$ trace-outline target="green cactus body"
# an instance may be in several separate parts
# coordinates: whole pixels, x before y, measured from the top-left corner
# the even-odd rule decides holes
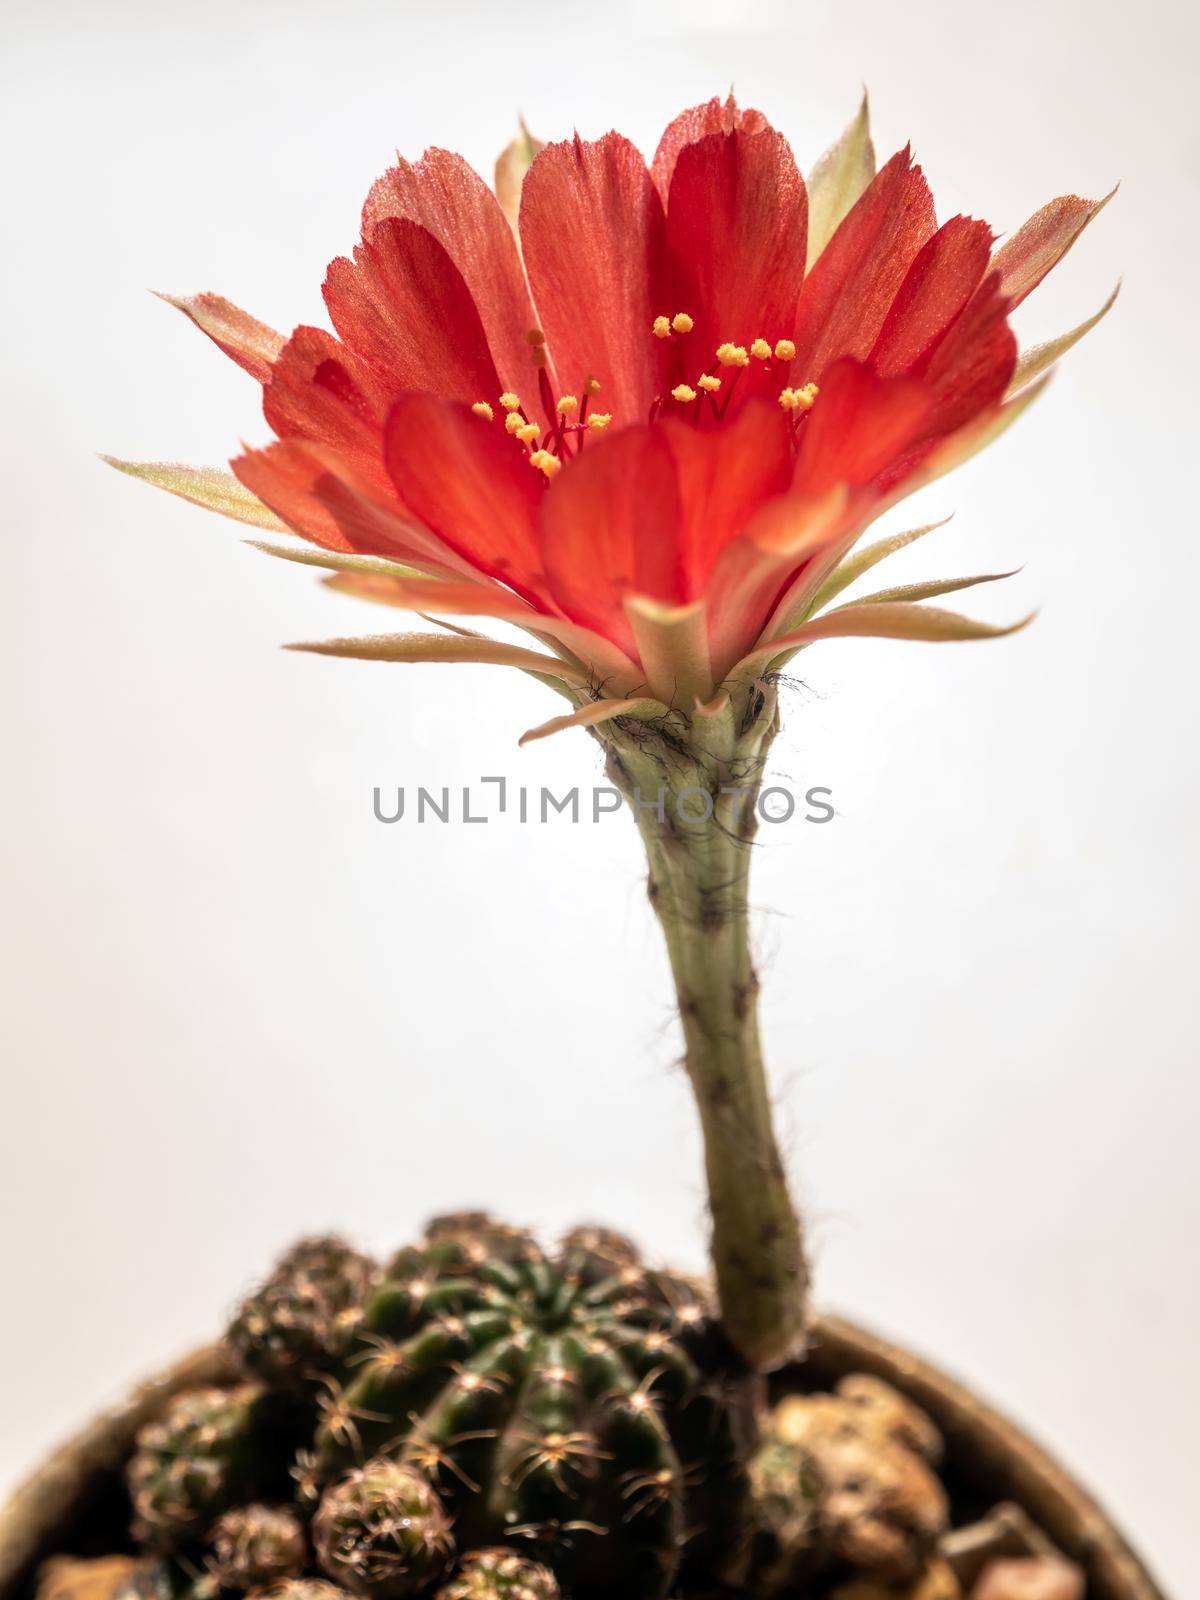
[[[742,1521],[744,1480],[737,1459],[733,1395],[740,1387],[700,1291],[686,1280],[648,1270],[625,1239],[589,1228],[568,1236],[557,1256],[546,1255],[525,1235],[470,1215],[435,1223],[422,1247],[401,1252],[367,1307],[344,1366],[345,1385],[335,1386],[324,1404],[315,1457],[316,1479],[326,1483],[355,1462],[384,1454],[420,1470],[439,1491],[463,1551],[506,1542],[545,1563],[572,1593],[665,1594],[686,1552],[707,1565],[719,1549],[726,1563]]]
[[[128,1470],[128,1483],[139,1535],[145,1543],[167,1549],[205,1538],[212,1523],[226,1510],[254,1494],[276,1452],[268,1448],[268,1398],[259,1386],[245,1385],[231,1390],[207,1389],[188,1392],[171,1401],[163,1417],[141,1430]]]

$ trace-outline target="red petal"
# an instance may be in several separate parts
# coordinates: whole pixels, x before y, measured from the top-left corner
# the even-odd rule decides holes
[[[330,264],[323,291],[332,321],[345,344],[370,363],[393,399],[405,391],[420,390],[471,403],[498,396],[500,386],[477,308],[464,281],[443,246],[426,228],[410,220],[389,218],[379,224],[350,260],[340,257]]]
[[[458,154],[432,148],[415,165],[402,160],[375,183],[364,208],[363,223],[365,235],[390,216],[417,221],[439,240],[458,269],[479,311],[501,386],[519,393],[531,404],[533,372],[525,335],[537,325],[512,231],[492,191]]]
[[[628,653],[634,653],[633,637],[622,606],[625,594],[638,594],[669,603],[686,597],[680,537],[680,507],[673,456],[663,428],[641,426],[624,430],[589,448],[558,475],[545,497],[541,518],[541,550],[551,592],[568,616],[612,640]]]
[[[986,272],[992,240],[991,231],[986,224],[960,215],[945,223],[918,253],[896,295],[871,354],[871,364],[882,376],[922,372],[942,338],[965,306]]]
[[[699,430],[672,418],[660,424],[675,462],[680,508],[680,544],[683,573],[682,599],[690,600],[702,595],[720,551],[741,533],[761,504],[786,488],[791,468],[786,419],[779,406],[754,398],[731,422],[719,428]]]
[[[612,132],[595,143],[569,142],[548,145],[535,159],[524,181],[520,218],[522,242],[533,296],[562,388],[579,395],[588,376],[597,376],[602,386],[597,405],[625,424],[643,419],[662,390],[665,341],[653,338],[653,317],[664,312],[666,280],[663,208],[639,152],[626,140]]]
[[[424,565],[445,566],[431,538],[415,527],[393,495],[391,505],[382,505],[348,481],[343,466],[317,447],[296,438],[247,452],[230,464],[237,478],[299,534],[324,548],[420,560]]]
[[[882,378],[854,358],[845,358],[829,371],[804,429],[794,477],[795,491],[815,497],[843,482],[855,488],[870,483],[909,448],[913,441],[924,433],[933,408],[933,395],[924,383],[904,377]]]
[[[382,467],[379,432],[387,400],[371,370],[324,329],[301,327],[294,332],[275,364],[263,397],[264,416],[281,438],[299,437],[318,441],[345,453],[359,471],[382,488],[388,481]]]
[[[996,251],[992,261],[992,270],[1000,273],[1000,291],[1009,299],[1010,308],[1019,304],[1039,283],[1068,250],[1087,224],[1107,204],[1107,199],[1091,201],[1072,195],[1055,199],[1042,208]]]
[[[935,229],[932,197],[920,168],[913,166],[907,149],[890,159],[844,218],[800,290],[795,337],[797,351],[792,371],[797,382],[819,381],[832,363],[847,354],[865,359],[874,344],[893,301],[916,254]]]
[[[770,127],[763,114],[756,110],[739,108],[731,92],[724,102],[715,97],[703,104],[680,113],[667,127],[658,145],[651,168],[653,180],[666,206],[675,165],[680,152],[688,145],[715,133],[729,133],[737,129],[750,133],[757,133]]]
[[[1001,399],[1015,371],[1018,344],[1006,320],[1010,305],[1001,288],[998,276],[991,273],[935,352],[925,375],[937,398],[928,431],[939,435],[955,430]]]
[[[448,546],[479,570],[505,583],[527,599],[538,600],[544,592],[535,528],[543,478],[529,463],[523,448],[498,426],[474,415],[467,407],[425,393],[401,396],[390,412],[386,425],[384,447],[388,471],[403,502]]]
[[[679,155],[671,185],[667,217],[667,236],[674,280],[671,310],[685,310],[694,317],[694,329],[680,344],[691,365],[685,376],[692,381],[713,362],[715,350],[724,341],[747,345],[760,336],[772,344],[792,331],[804,268],[807,240],[807,194],[789,145],[781,135],[770,130],[758,133],[715,133],[686,146]]]
[[[274,364],[285,342],[283,336],[221,296],[204,293],[191,297],[159,296],[181,311],[227,355],[259,382],[266,384]]]
[[[823,495],[782,494],[765,503],[748,526],[745,535],[731,542],[722,554],[709,584],[710,643],[714,671],[719,681],[760,635],[774,611],[831,544],[838,540],[853,521],[854,507],[847,492],[843,488]]]

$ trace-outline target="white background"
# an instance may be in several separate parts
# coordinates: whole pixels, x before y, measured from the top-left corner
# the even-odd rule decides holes
[[[816,1245],[820,1298],[932,1353],[1011,1409],[1094,1485],[1178,1594],[1196,1569],[1197,1280],[1195,451],[1197,178],[1194,9],[1114,0],[763,5],[241,4],[22,4],[6,10],[3,68],[4,481],[3,1090],[0,1488],[101,1399],[214,1329],[244,1284],[298,1231],[335,1226],[383,1248],[434,1210],[478,1202],[551,1228],[594,1216],[637,1233],[651,1252],[698,1266],[704,1237],[697,1143],[632,827],[378,825],[372,786],[460,784],[486,772],[555,788],[599,778],[595,748],[581,732],[518,753],[516,734],[556,709],[540,686],[498,669],[369,666],[281,654],[281,641],[378,629],[379,616],[242,547],[237,528],[111,473],[93,453],[215,462],[266,436],[253,384],[145,288],[222,291],[280,328],[318,319],[324,262],[353,244],[360,201],[393,152],[448,144],[486,170],[520,111],[547,138],[622,127],[649,151],[670,114],[730,85],[784,128],[807,167],[871,87],[881,158],[912,137],[945,217],[963,208],[1008,231],[1051,194],[1123,191],[1019,318],[1030,339],[1074,324],[1125,274],[1123,298],[1014,433],[890,525],[959,512],[952,526],[901,558],[898,577],[1027,566],[973,609],[997,619],[1042,606],[1032,630],[997,644],[935,647],[852,641],[818,646],[790,694],[776,770],[835,790],[836,822],[769,829],[756,880],[768,1040],[782,1122]]]

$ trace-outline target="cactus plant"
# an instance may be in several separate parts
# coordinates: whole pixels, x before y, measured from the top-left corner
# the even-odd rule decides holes
[[[320,1483],[365,1456],[386,1449],[427,1475],[442,1496],[466,1546],[520,1540],[572,1587],[620,1586],[630,1594],[659,1594],[671,1583],[686,1547],[713,1559],[712,1532],[725,1536],[725,1560],[736,1554],[735,1526],[745,1487],[736,1449],[737,1400],[747,1381],[715,1328],[701,1290],[685,1279],[646,1268],[628,1240],[597,1229],[569,1233],[557,1255],[543,1253],[527,1235],[470,1215],[435,1222],[421,1247],[400,1252],[364,1313],[345,1360],[346,1384],[334,1383],[323,1402],[313,1467]]]
[[[434,1219],[419,1242],[396,1253],[385,1271],[336,1240],[304,1241],[240,1305],[229,1326],[227,1345],[249,1378],[234,1389],[185,1393],[141,1434],[128,1474],[137,1538],[158,1557],[154,1593],[246,1592],[318,1571],[344,1590],[386,1600],[433,1592],[444,1578],[449,1600],[553,1600],[558,1592],[661,1597],[684,1570],[710,1583],[745,1554],[749,1480],[744,1464],[756,1382],[719,1331],[702,1284],[646,1265],[628,1239],[598,1227],[577,1228],[550,1252],[525,1231],[471,1211]]]
[[[383,1268],[336,1241],[302,1241],[245,1300],[231,1319],[226,1348],[243,1370],[228,1383],[177,1394],[140,1433],[126,1474],[139,1557],[43,1566],[36,1600],[54,1600],[69,1587],[89,1600],[603,1600],[738,1600],[961,1600],[945,1490],[936,1472],[943,1442],[930,1417],[882,1380],[863,1374],[844,1377],[833,1394],[784,1394],[768,1409],[765,1384],[742,1364],[712,1314],[706,1285],[647,1265],[626,1237],[595,1226],[571,1230],[555,1250],[479,1211],[440,1217]],[[262,1332],[280,1307],[313,1306],[316,1296],[293,1291],[315,1260],[331,1268],[330,1318],[280,1319],[283,1341]],[[1012,1538],[1008,1510],[973,1537],[984,1553],[1058,1555],[1048,1541]]]
[[[880,1380],[859,1373],[843,1380],[835,1394],[787,1397],[769,1414],[751,1468],[758,1519],[770,1557],[760,1563],[759,1581],[769,1593],[790,1594],[811,1584],[815,1575],[852,1569],[883,1586],[913,1584],[921,1576],[948,1524],[948,1499],[934,1469],[941,1456],[942,1440],[927,1416]]]
[[[234,1509],[222,1515],[211,1532],[213,1555],[212,1572],[217,1583],[223,1589],[245,1592],[299,1576],[305,1567],[307,1558],[307,1539],[302,1519],[291,1508],[254,1505]]]
[[[276,443],[238,457],[235,476],[131,462],[124,469],[236,519],[310,539],[315,554],[267,545],[269,553],[330,568],[338,591],[435,617],[480,616],[525,628],[534,651],[459,628],[300,647],[367,661],[479,661],[518,667],[562,694],[571,708],[525,737],[588,728],[638,823],[674,980],[686,1069],[701,1118],[720,1323],[694,1282],[649,1268],[623,1236],[580,1228],[555,1251],[480,1212],[442,1217],[383,1271],[337,1238],[302,1240],[236,1314],[226,1341],[247,1382],[185,1396],[140,1435],[128,1482],[154,1600],[206,1600],[275,1583],[283,1600],[556,1600],[661,1600],[677,1583],[689,1598],[744,1579],[755,1517],[755,1592],[823,1593],[842,1581],[945,1600],[938,1544],[949,1516],[929,1421],[868,1380],[779,1405],[748,1473],[754,1378],[804,1351],[809,1264],[773,1121],[757,1021],[758,980],[750,953],[749,872],[766,762],[780,723],[778,678],[798,651],[827,638],[859,635],[948,641],[1009,633],[919,603],[1001,575],[909,585],[824,609],[877,563],[929,528],[853,549],[877,514],[999,433],[1036,392],[1030,381],[1099,318],[1019,359],[1007,318],[1104,204],[1064,196],[994,253],[987,225],[959,217],[937,230],[926,180],[903,150],[876,175],[865,110],[813,174],[813,215],[787,143],[731,100],[686,112],[668,130],[651,173],[620,138],[547,146],[532,164],[517,218],[523,257],[498,204],[460,161],[441,151],[389,171],[367,202],[362,250],[331,265],[325,291],[339,338],[303,327],[288,341],[214,295],[174,302],[260,383]],[[581,277],[573,235],[591,249]]]
[[[279,1459],[268,1446],[270,1402],[265,1389],[248,1383],[231,1391],[212,1388],[188,1392],[174,1399],[162,1417],[141,1430],[128,1470],[129,1491],[134,1510],[136,1531],[147,1544],[168,1548],[204,1538],[216,1517],[242,1500],[252,1497]]]
[[[436,1493],[419,1472],[382,1457],[336,1482],[323,1497],[312,1528],[318,1558],[324,1570],[350,1590],[380,1600],[401,1600],[424,1591],[442,1576],[455,1550],[450,1522]]]
[[[377,1275],[376,1264],[336,1237],[316,1237],[302,1240],[285,1254],[267,1280],[244,1301],[226,1336],[247,1371],[265,1382],[290,1385],[303,1382],[331,1367],[339,1341],[361,1308],[365,1296]]]
[[[554,1575],[546,1567],[516,1555],[511,1550],[500,1547],[476,1552],[465,1560],[454,1578],[439,1591],[437,1600],[560,1600],[560,1590]]]

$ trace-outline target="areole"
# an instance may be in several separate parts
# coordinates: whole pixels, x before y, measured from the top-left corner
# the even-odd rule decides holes
[[[896,1386],[931,1415],[945,1436],[949,1471],[977,1492],[982,1503],[1010,1500],[1018,1503],[1087,1574],[1089,1600],[1166,1600],[1158,1586],[1101,1507],[1039,1445],[976,1396],[924,1360],[840,1317],[818,1317],[811,1352],[804,1366],[785,1369],[775,1380],[780,1389],[826,1387],[851,1371],[869,1372]],[[17,1600],[26,1593],[38,1560],[70,1545],[124,1464],[136,1431],[160,1411],[167,1399],[185,1388],[233,1380],[229,1358],[219,1346],[208,1346],[178,1362],[92,1422],[47,1459],[0,1510],[0,1600]]]

